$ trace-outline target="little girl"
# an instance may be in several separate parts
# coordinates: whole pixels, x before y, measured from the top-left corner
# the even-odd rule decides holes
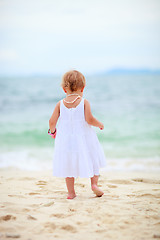
[[[99,142],[96,134],[91,126],[99,127],[103,131],[104,125],[92,116],[90,105],[87,100],[83,98],[83,91],[86,84],[85,78],[79,71],[74,70],[68,72],[64,74],[61,85],[63,89],[66,94],[66,97],[57,103],[55,107],[54,111],[49,121],[50,130],[53,138],[55,138],[54,160],[53,163],[53,175],[59,177],[63,177],[65,178],[68,191],[67,199],[72,199],[76,197],[74,186],[74,179],[77,177],[84,177],[91,178],[91,187],[96,196],[100,197],[104,194],[102,190],[97,186],[98,182],[99,174],[99,168],[105,166],[106,164],[104,153]],[[56,130],[56,125],[59,118],[59,122]]]

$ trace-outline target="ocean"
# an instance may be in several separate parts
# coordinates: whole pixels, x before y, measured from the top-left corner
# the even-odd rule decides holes
[[[105,127],[103,131],[94,127],[105,153],[107,163],[106,170],[145,171],[160,171],[160,74],[143,74],[117,74],[95,75],[86,77],[86,87],[84,91],[84,98],[87,98],[90,102],[93,115],[103,122]],[[48,128],[48,122],[56,103],[66,96],[60,86],[61,81],[61,77],[54,77],[37,76],[33,77],[0,77],[0,168],[11,167],[28,170],[52,170],[52,160],[54,148],[54,140],[47,134]]]

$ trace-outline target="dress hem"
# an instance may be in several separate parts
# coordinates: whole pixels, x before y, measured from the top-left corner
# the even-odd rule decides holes
[[[91,176],[67,176],[69,175],[65,176],[61,176],[55,175],[53,174],[54,177],[64,178],[68,178],[66,177],[71,178],[91,178],[95,176],[100,176],[100,174],[95,174]]]

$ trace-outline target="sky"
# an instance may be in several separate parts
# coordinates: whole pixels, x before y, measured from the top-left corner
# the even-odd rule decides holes
[[[0,75],[60,74],[71,69],[76,69],[84,73],[90,74],[119,68],[132,69],[160,69],[160,0],[80,0],[82,1],[69,0],[0,0]]]

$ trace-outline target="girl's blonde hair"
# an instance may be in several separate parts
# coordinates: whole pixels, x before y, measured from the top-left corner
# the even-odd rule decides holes
[[[72,91],[70,92],[77,91],[79,89],[81,89],[85,87],[86,83],[86,82],[85,78],[83,74],[76,70],[72,70],[67,72],[63,75],[61,85],[64,88],[68,88]]]

